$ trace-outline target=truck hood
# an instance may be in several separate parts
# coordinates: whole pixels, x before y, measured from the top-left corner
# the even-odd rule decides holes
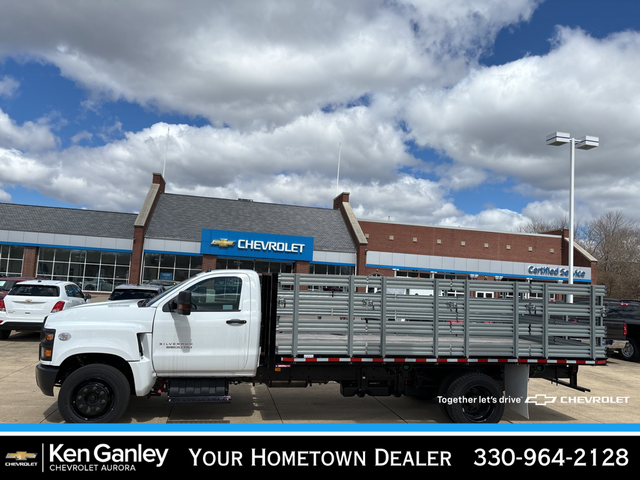
[[[123,301],[109,301],[85,304],[73,307],[48,316],[45,323],[45,328],[54,328],[58,330],[64,328],[76,328],[82,325],[97,330],[112,329],[121,329],[125,331],[146,332],[151,332],[156,307],[139,306],[137,300],[125,300]]]

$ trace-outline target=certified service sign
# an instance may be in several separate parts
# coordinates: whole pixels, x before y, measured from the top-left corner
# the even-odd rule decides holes
[[[201,237],[201,253],[227,257],[270,259],[270,260],[311,261],[313,256],[314,237],[308,237],[292,236],[235,231],[203,229]]]

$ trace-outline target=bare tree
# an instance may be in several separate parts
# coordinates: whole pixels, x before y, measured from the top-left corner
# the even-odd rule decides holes
[[[598,283],[607,285],[607,295],[618,298],[636,299],[640,297],[640,274],[638,270],[640,263],[640,230],[637,223],[627,217],[620,211],[606,213],[586,225],[581,240],[581,245],[598,260]]]
[[[569,221],[567,216],[553,220],[544,220],[535,218],[531,220],[526,224],[519,227],[519,231],[525,233],[544,233],[561,230],[567,229],[569,226]]]
[[[606,213],[594,220],[574,227],[574,240],[597,260],[597,279],[599,284],[604,284],[607,288],[607,295],[615,298],[634,299],[640,299],[640,228],[637,223],[627,217],[620,210]],[[565,217],[550,221],[534,219],[524,226],[518,230],[526,233],[540,233],[555,232],[569,228],[569,220]]]

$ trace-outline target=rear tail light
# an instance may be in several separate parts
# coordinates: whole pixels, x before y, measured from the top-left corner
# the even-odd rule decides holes
[[[627,325],[628,324],[624,323],[623,332],[624,336],[627,336],[628,332]]]
[[[6,311],[6,309],[5,304],[3,299],[1,300],[0,301],[0,311]]]
[[[65,303],[64,301],[58,301],[54,306],[51,311],[51,313],[55,313],[60,311],[64,309]]]

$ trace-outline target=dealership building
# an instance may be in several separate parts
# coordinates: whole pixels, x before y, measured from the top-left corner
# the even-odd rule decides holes
[[[153,174],[152,182],[138,214],[0,203],[0,275],[38,277],[74,281],[86,291],[108,292],[121,283],[143,283],[154,279],[183,280],[201,271],[212,269],[245,268],[263,272],[288,272],[312,274],[410,276],[429,278],[470,278],[475,279],[567,282],[568,276],[568,231],[561,231],[544,234],[511,233],[396,223],[357,219],[350,205],[348,193],[342,193],[333,200],[333,209],[255,202],[249,199],[223,199],[166,193],[163,175]],[[574,244],[574,282],[596,283],[596,259]]]

